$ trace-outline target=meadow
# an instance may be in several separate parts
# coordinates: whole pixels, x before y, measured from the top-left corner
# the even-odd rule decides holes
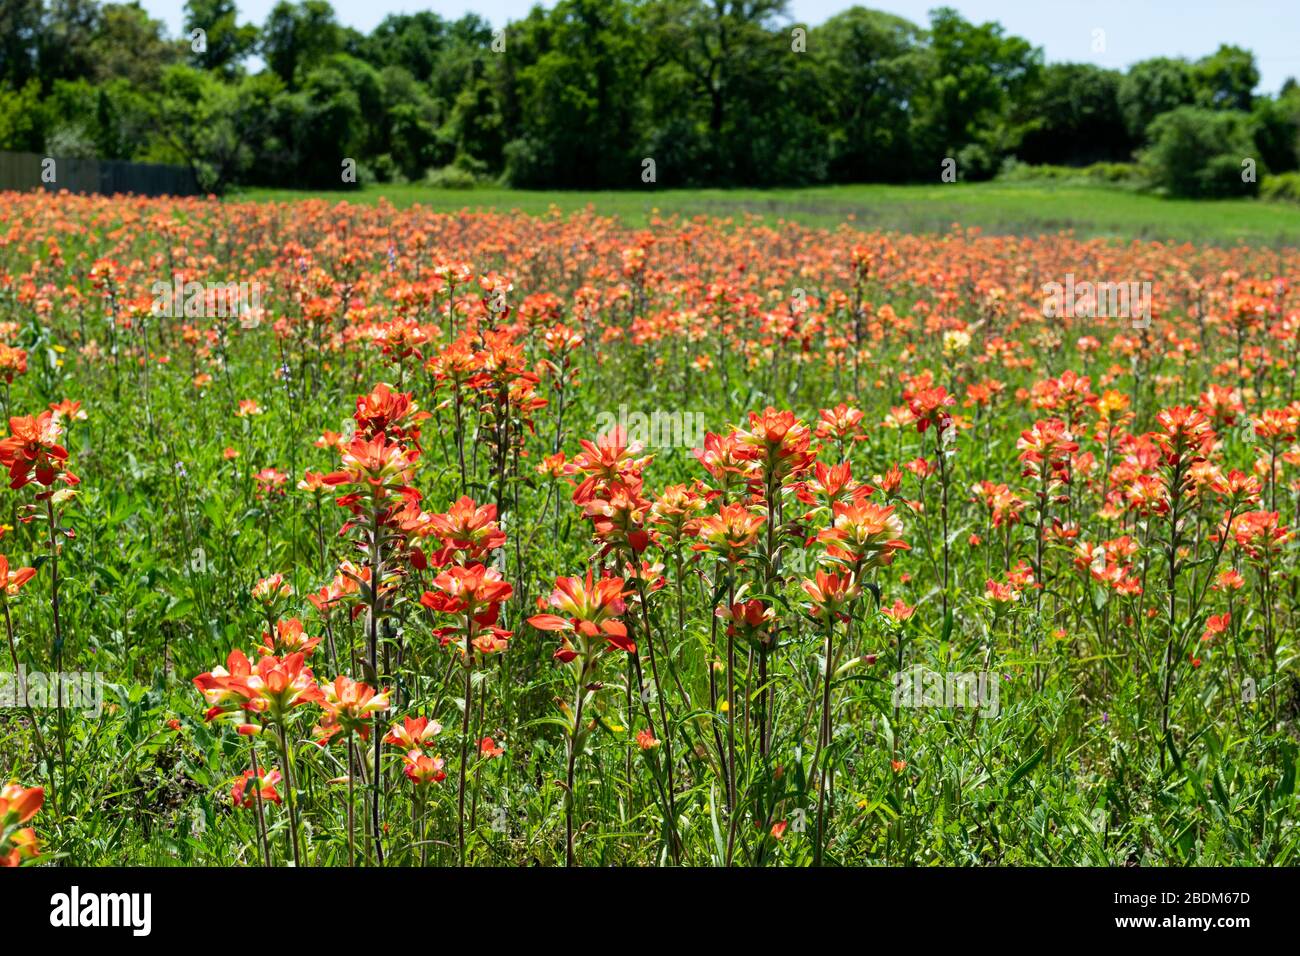
[[[1066,231],[1081,238],[1138,239],[1220,245],[1293,246],[1300,242],[1300,205],[1246,198],[1207,200],[1169,198],[1120,186],[1052,181],[997,181],[897,185],[865,184],[779,189],[660,189],[653,186],[622,190],[523,190],[484,186],[462,190],[430,187],[420,184],[371,184],[352,192],[249,188],[233,193],[232,201],[294,201],[306,198],[371,204],[383,201],[401,210],[417,203],[435,212],[481,211],[538,215],[590,211],[641,229],[657,217],[704,218],[734,225],[758,217],[770,224],[787,221],[810,227],[834,229],[845,222],[864,230],[941,233],[957,228],[978,229],[988,234],[1050,236]]]
[[[0,368],[5,380],[3,599],[10,706],[0,709],[1,864],[339,866],[1283,865],[1296,863],[1297,523],[1300,519],[1299,250],[1270,244],[1296,225],[1293,210],[1253,204],[1234,217],[1171,212],[1147,225],[1179,243],[1107,238],[1147,215],[1136,195],[1055,219],[1032,188],[936,232],[903,232],[835,208],[716,221],[692,197],[623,198],[639,215],[512,193],[513,213],[449,193],[444,204],[316,199],[169,200],[6,194],[0,208]],[[1149,308],[1133,309],[1074,282],[1148,284]],[[842,203],[874,194],[857,188],[788,196],[791,204]],[[1045,302],[1045,287],[1069,278],[1078,300]]]

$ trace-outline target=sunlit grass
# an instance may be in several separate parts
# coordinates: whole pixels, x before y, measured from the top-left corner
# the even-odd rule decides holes
[[[430,188],[422,185],[374,185],[355,192],[317,192],[250,188],[231,198],[282,201],[316,197],[339,201],[373,203],[385,200],[400,209],[417,203],[443,213],[462,210],[519,211],[538,216],[556,209],[565,214],[591,206],[598,213],[615,215],[632,227],[646,226],[655,216],[760,217],[772,223],[782,219],[829,229],[845,221],[863,228],[942,233],[960,225],[996,234],[1037,235],[1072,230],[1081,237],[1102,236],[1221,244],[1294,245],[1300,242],[1300,206],[1247,199],[1204,201],[1170,199],[1116,187],[1079,185],[993,182],[920,185],[861,185],[784,189],[655,189],[591,192],[514,190],[490,187],[462,191]]]

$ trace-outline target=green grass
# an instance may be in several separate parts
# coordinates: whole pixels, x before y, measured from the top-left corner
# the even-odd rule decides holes
[[[323,641],[311,661],[318,680],[344,672],[393,689],[391,721],[426,715],[444,726],[426,749],[446,760],[447,779],[415,788],[401,771],[405,749],[386,746],[379,775],[386,864],[458,864],[459,823],[466,817],[466,860],[475,865],[558,865],[566,859],[565,794],[573,794],[576,862],[588,867],[668,862],[672,819],[686,865],[735,862],[808,866],[824,820],[828,862],[849,865],[1294,865],[1300,858],[1297,790],[1296,543],[1263,561],[1213,547],[1225,505],[1204,491],[1152,514],[1103,512],[1104,471],[1047,489],[1025,471],[1020,438],[1050,411],[1016,396],[1071,369],[1132,399],[1130,434],[1145,435],[1158,409],[1192,400],[1212,384],[1241,390],[1254,409],[1290,402],[1294,352],[1262,324],[1247,339],[1209,329],[1198,349],[1199,316],[1176,285],[1136,353],[1103,321],[1035,322],[1040,290],[1021,275],[1025,260],[1043,275],[1129,276],[1139,260],[1159,277],[1241,270],[1243,285],[1300,269],[1300,254],[1258,257],[1219,250],[1085,250],[1059,239],[992,249],[960,239],[879,244],[941,281],[890,268],[854,288],[849,237],[659,228],[642,279],[621,271],[631,232],[534,219],[502,229],[362,206],[343,217],[323,202],[254,216],[202,205],[25,194],[13,202],[24,239],[0,245],[0,270],[39,278],[49,309],[22,295],[0,296],[0,319],[30,359],[3,394],[10,415],[33,414],[66,397],[84,403],[63,441],[77,496],[45,499],[70,536],[52,543],[38,483],[2,491],[4,556],[37,575],[5,599],[0,671],[102,673],[103,709],[0,710],[0,781],[47,788],[47,805],[32,823],[51,858],[79,865],[257,865],[259,812],[233,806],[232,786],[248,766],[293,768],[295,804],[265,808],[270,861],[285,865],[300,820],[304,863],[348,863],[348,805],[365,859],[366,781],[349,794],[347,749],[311,743],[320,708],[294,708],[286,745],[212,718],[192,681],[292,616]],[[658,537],[641,559],[664,565],[665,587],[628,599],[622,615],[646,661],[607,651],[588,673],[555,662],[560,637],[527,623],[560,577],[627,563],[626,549],[605,556],[568,484],[541,478],[535,464],[559,446],[572,458],[610,415],[688,414],[718,434],[770,403],[816,423],[819,411],[850,401],[863,412],[861,440],[827,441],[819,462],[846,462],[896,508],[907,552],[863,574],[881,592],[848,599],[851,624],[814,612],[801,582],[831,564],[829,504],[805,502],[788,474],[741,562],[694,550],[707,536]],[[506,650],[477,662],[467,694],[457,651],[434,635],[456,618],[419,602],[434,580],[391,542],[395,599],[366,666],[367,629],[348,598],[325,618],[306,598],[357,559],[361,529],[331,491],[297,490],[300,476],[336,470],[344,460],[317,438],[348,423],[362,394],[381,381],[397,382],[428,412],[413,484],[431,515],[465,495],[504,505],[506,546],[491,558],[514,589],[497,622],[514,633]],[[431,298],[420,313],[435,341],[417,358],[362,330],[362,319],[387,320],[448,259],[512,277],[511,304],[551,292],[561,321],[587,339],[562,359],[521,309],[476,351],[478,371],[569,367],[563,391],[548,371],[524,427],[522,375],[503,411],[494,389],[437,385],[423,363],[466,326],[455,317],[487,296],[486,282],[458,285],[455,314]],[[219,315],[105,321],[149,297],[170,256],[214,282],[251,275],[267,283],[267,321],[239,324]],[[939,427],[885,427],[922,372],[962,392],[989,377],[1006,386],[986,407],[958,406],[970,425],[941,443]],[[991,675],[997,714],[896,695],[896,675],[916,665],[933,674]],[[668,428],[644,465],[644,495],[709,477],[682,429]],[[1074,564],[1079,544],[1141,536],[1140,551],[1112,562],[1143,594],[1104,587]],[[730,642],[716,606],[740,594],[767,604],[775,646],[765,663],[749,634]],[[824,314],[773,347],[779,307],[748,306],[797,281]],[[1248,420],[1224,429],[1207,457],[1224,475],[1260,458]],[[1120,462],[1127,446],[1082,408],[1076,438],[1095,462]],[[1035,562],[1045,587],[999,603],[985,589],[1021,561]],[[964,349],[931,332],[934,316],[1013,343],[1000,363],[974,338]],[[895,310],[853,348],[855,295]],[[252,597],[257,580],[282,573],[295,593],[269,610]],[[975,487],[984,481],[1014,494],[1000,528]],[[1263,493],[1287,517],[1299,506],[1286,469]],[[908,467],[890,493],[876,476],[918,459],[946,463],[925,478]],[[1005,309],[969,293],[969,267],[1005,292]],[[1264,345],[1278,358],[1237,379],[1238,357]],[[1239,592],[1207,588],[1217,571],[1233,566],[1248,583]],[[1144,466],[1161,487],[1183,488],[1181,467]],[[425,234],[390,270],[392,235]],[[916,609],[903,623],[877,613],[875,601]],[[1208,614],[1229,615],[1224,634],[1202,641]],[[285,476],[281,494],[257,484],[270,467]],[[494,454],[504,421],[517,454]],[[640,749],[638,731],[662,733],[660,748]],[[755,738],[762,714],[771,728],[767,754]],[[474,757],[485,735],[506,753]],[[813,772],[824,712],[830,737]],[[1058,519],[1078,537],[1046,533]],[[339,256],[344,225],[353,261]]]
[[[1007,183],[995,182],[922,185],[857,185],[773,190],[733,189],[594,191],[533,191],[487,188],[464,191],[435,189],[421,185],[375,185],[354,193],[251,189],[231,196],[234,200],[284,201],[314,197],[373,203],[383,198],[400,208],[417,203],[445,213],[462,209],[515,210],[537,216],[555,208],[566,214],[590,205],[599,213],[615,215],[631,226],[645,226],[655,214],[719,218],[758,215],[769,221],[784,219],[827,229],[847,221],[865,228],[919,232],[944,232],[957,223],[995,234],[1038,235],[1073,230],[1079,235],[1230,244],[1295,245],[1300,242],[1300,206],[1246,199],[1206,201],[1168,199],[1115,187],[1044,183]]]

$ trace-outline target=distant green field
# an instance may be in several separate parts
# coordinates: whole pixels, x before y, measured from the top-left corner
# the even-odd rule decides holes
[[[446,190],[417,185],[376,185],[352,193],[249,189],[230,198],[281,201],[312,197],[373,203],[384,197],[398,208],[418,203],[443,212],[470,209],[517,210],[536,215],[555,207],[566,214],[590,205],[598,212],[617,216],[630,225],[643,226],[654,214],[719,218],[758,215],[769,221],[785,219],[828,228],[847,221],[865,228],[920,232],[945,231],[955,223],[997,234],[1035,234],[1074,230],[1081,236],[1109,236],[1225,244],[1300,245],[1300,206],[1251,200],[1198,201],[1166,199],[1113,187],[1043,183],[957,183],[926,185],[860,185],[768,190],[737,189],[635,190],[612,192],[526,191],[497,188]]]

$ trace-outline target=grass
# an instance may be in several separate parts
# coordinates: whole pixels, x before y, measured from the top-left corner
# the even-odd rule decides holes
[[[463,210],[517,210],[538,216],[555,208],[565,214],[591,206],[599,213],[614,215],[631,227],[644,227],[656,216],[738,218],[754,214],[768,221],[787,220],[828,229],[847,221],[865,228],[910,232],[945,232],[956,224],[994,234],[1037,235],[1072,230],[1081,237],[1096,236],[1215,244],[1294,245],[1300,242],[1300,206],[1246,199],[1206,201],[1169,199],[1116,187],[1071,184],[994,182],[921,185],[855,185],[786,189],[684,189],[608,191],[538,191],[484,188],[467,191],[444,190],[418,185],[374,185],[353,194],[252,188],[231,197],[236,200],[285,201],[314,197],[370,203],[386,200],[401,209],[418,203],[440,213]]]
[[[862,243],[852,232],[656,226],[652,241],[608,220],[490,216],[436,219],[421,209],[245,206],[25,195],[0,210],[0,270],[24,280],[0,300],[5,412],[31,416],[64,399],[61,443],[80,482],[46,499],[39,483],[0,490],[0,554],[35,574],[4,587],[0,671],[100,673],[103,707],[0,709],[0,781],[45,788],[46,806],[32,822],[46,858],[74,864],[339,865],[383,858],[384,865],[723,865],[1293,865],[1300,857],[1296,788],[1300,550],[1267,519],[1300,524],[1292,406],[1300,341],[1260,314],[1295,312],[1298,292],[1267,283],[1267,272],[1300,273],[1300,251],[1254,258],[1234,250],[900,235]],[[320,643],[309,660],[317,681],[344,674],[387,689],[392,705],[378,726],[423,716],[442,726],[412,746],[348,748],[345,736],[320,747],[321,704],[211,713],[192,681],[275,633],[288,659],[294,618]],[[325,434],[372,427],[382,408],[395,436],[421,426],[421,455],[401,479],[461,545],[450,555],[419,513],[381,535],[375,483],[312,486],[349,461]],[[1147,328],[1097,318],[1049,319],[1026,265],[1043,276],[1154,276],[1158,309]],[[649,571],[608,607],[638,648],[553,630],[538,606],[590,618],[592,602],[550,602],[558,578],[632,567],[638,525]],[[175,271],[217,284],[253,276],[268,286],[265,317],[151,314],[151,288]],[[1158,410],[1211,403],[1217,438],[1201,449],[1223,477],[1240,470],[1231,502],[1200,468],[1195,497],[1181,492],[1192,456],[1156,454]],[[480,559],[498,569],[512,593],[474,625],[444,595]],[[585,458],[566,479],[537,469],[558,448],[571,463],[616,417],[651,449]],[[271,806],[236,805],[235,785],[252,766],[283,774]],[[844,512],[844,473],[807,473],[813,448],[824,466],[848,463],[881,509]],[[573,484],[615,467],[624,488],[575,505]],[[490,620],[514,636],[464,659],[456,644]],[[449,514],[462,493],[494,506],[505,541],[469,532],[493,524],[485,512]],[[343,588],[362,566],[390,573],[386,597]],[[378,382],[394,382],[428,417],[381,396],[356,404]],[[707,472],[684,416],[715,433]],[[922,675],[984,679],[983,692],[936,687]],[[862,583],[826,606],[831,568]],[[751,453],[724,466],[734,424]],[[1203,320],[1230,296],[1237,326]],[[15,442],[0,442],[0,466],[22,469]],[[818,423],[839,422],[815,439],[789,418]],[[308,601],[324,586],[339,588],[332,608]],[[789,408],[760,427],[746,411]],[[507,277],[509,318],[491,309]],[[897,540],[909,545],[886,562],[871,556]],[[1231,569],[1242,586],[1209,587]],[[275,720],[251,736],[234,726]]]

